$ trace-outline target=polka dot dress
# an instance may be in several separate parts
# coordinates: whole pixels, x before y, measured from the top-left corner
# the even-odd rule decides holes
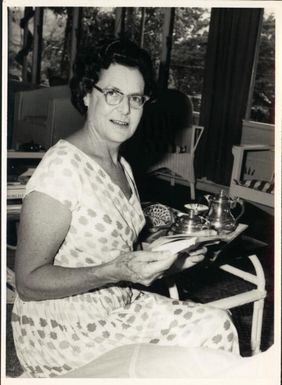
[[[238,339],[236,330],[227,312],[190,302],[177,301],[155,294],[142,292],[124,285],[109,286],[89,292],[61,299],[23,302],[17,295],[13,308],[12,319],[14,339],[18,357],[25,371],[33,377],[55,377],[69,372],[88,363],[111,349],[122,345],[134,343],[145,343],[186,346],[203,346],[232,351],[238,354]],[[27,185],[25,195],[36,190],[52,196],[70,209],[72,216],[69,231],[54,260],[55,265],[70,267],[94,266],[114,259],[120,252],[133,250],[133,246],[145,222],[136,188],[130,167],[125,160],[121,159],[132,193],[129,201],[118,186],[114,184],[109,176],[96,162],[67,141],[61,139],[57,144],[48,150]]]

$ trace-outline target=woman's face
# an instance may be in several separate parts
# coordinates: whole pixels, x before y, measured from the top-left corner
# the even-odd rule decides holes
[[[96,85],[103,90],[108,89],[113,89],[118,90],[125,95],[119,105],[107,105],[104,94],[94,88],[91,94],[87,94],[84,101],[88,108],[87,117],[88,127],[93,135],[94,133],[96,139],[113,143],[122,143],[131,137],[135,132],[143,112],[143,108],[138,109],[134,109],[130,106],[128,97],[126,95],[144,95],[144,81],[143,77],[137,68],[132,68],[117,64],[111,64],[109,68],[101,71],[100,78]]]

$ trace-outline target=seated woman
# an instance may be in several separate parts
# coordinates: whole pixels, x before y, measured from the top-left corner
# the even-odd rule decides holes
[[[141,118],[144,103],[149,100],[153,84],[153,72],[149,55],[131,42],[116,40],[96,52],[89,48],[88,55],[77,60],[71,85],[73,102],[80,112],[87,115],[85,126],[49,149],[27,185],[21,216],[16,257],[16,281],[18,294],[14,304],[12,321],[15,344],[20,363],[28,374],[34,377],[52,377],[67,374],[93,361],[104,354],[120,346],[143,343],[165,346],[206,347],[238,353],[238,339],[236,330],[227,312],[188,301],[182,302],[135,288],[134,284],[149,285],[177,262],[177,256],[166,252],[136,251],[138,236],[145,222],[130,166],[119,154],[120,145],[133,135]],[[182,268],[187,268],[202,259],[203,249],[188,257]]]

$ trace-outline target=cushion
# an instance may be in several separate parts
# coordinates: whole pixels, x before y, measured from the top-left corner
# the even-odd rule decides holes
[[[238,185],[245,187],[250,188],[264,192],[272,194],[274,194],[274,183],[272,182],[254,179],[241,180],[239,181],[235,179],[234,178],[234,182]]]

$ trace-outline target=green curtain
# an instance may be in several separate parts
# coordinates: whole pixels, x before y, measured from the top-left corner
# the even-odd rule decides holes
[[[256,45],[260,22],[263,14],[263,9],[253,8],[213,8],[211,12],[211,18],[206,60],[200,117],[200,124],[206,127],[198,149],[196,163],[197,177],[205,177],[213,182],[229,186],[233,161],[232,146],[240,143],[242,127],[242,121],[245,113]]]

